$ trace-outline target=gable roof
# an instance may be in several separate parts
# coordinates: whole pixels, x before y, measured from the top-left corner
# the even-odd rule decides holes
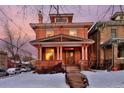
[[[38,42],[36,43],[41,42],[95,42],[93,40],[89,39],[87,39],[79,37],[67,35],[63,34],[58,34],[60,35],[55,35],[53,36],[40,39],[31,41],[30,43],[35,43]]]
[[[111,18],[113,20],[115,20],[116,17],[120,15],[124,15],[124,12],[117,12],[115,14],[114,12],[114,16],[113,14]]]

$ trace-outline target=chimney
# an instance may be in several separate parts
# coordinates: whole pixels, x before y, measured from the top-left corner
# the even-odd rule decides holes
[[[41,12],[42,11],[39,11],[38,16],[39,23],[43,23],[43,16]]]

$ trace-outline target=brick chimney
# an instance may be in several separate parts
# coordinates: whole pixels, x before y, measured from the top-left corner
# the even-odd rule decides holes
[[[41,12],[42,11],[39,11],[38,16],[39,23],[43,23],[43,16]]]

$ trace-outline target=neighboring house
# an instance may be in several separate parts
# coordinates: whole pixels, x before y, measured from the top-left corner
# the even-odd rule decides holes
[[[124,64],[124,13],[122,12],[116,12],[111,18],[109,21],[99,22],[96,23],[91,29],[88,34],[88,36],[89,38],[94,40],[96,42],[91,46],[89,48],[89,55],[88,53],[90,62],[92,68],[109,69],[113,69],[115,70],[124,68],[123,66]]]
[[[0,68],[7,68],[7,64],[8,58],[7,53],[3,51],[0,51]]]
[[[90,39],[88,39],[88,31],[90,27],[91,27],[93,23],[91,22],[74,23],[72,22],[73,18],[73,14],[72,13],[56,14],[52,14],[48,15],[50,16],[51,23],[43,23],[43,17],[40,11],[39,13],[39,23],[30,23],[30,25],[35,32],[36,34],[36,40],[31,41],[30,43],[37,48],[38,52],[38,58],[36,63],[37,63],[36,65],[40,67],[41,66],[45,66],[54,65],[60,62],[61,62],[65,65],[77,65],[84,66],[84,68],[88,68],[88,56],[87,52],[88,46],[94,43],[94,41]]]

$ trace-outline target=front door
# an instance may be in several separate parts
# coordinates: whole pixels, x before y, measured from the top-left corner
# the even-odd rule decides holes
[[[75,59],[74,54],[74,50],[69,50],[67,51],[66,52],[66,65],[74,65],[75,64],[74,59]]]

